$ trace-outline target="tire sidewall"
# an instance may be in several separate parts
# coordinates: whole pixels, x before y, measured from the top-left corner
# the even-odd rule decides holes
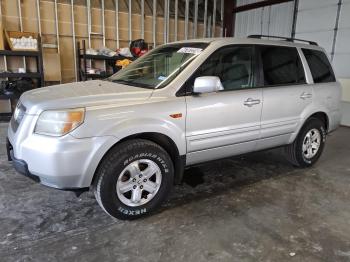
[[[318,119],[310,119],[304,126],[301,131],[297,139],[298,139],[297,144],[296,151],[297,149],[296,156],[297,158],[302,167],[307,167],[311,166],[318,160],[322,153],[325,145],[327,132],[323,123],[323,122]],[[304,139],[306,135],[311,129],[316,129],[320,132],[321,136],[321,143],[317,153],[315,156],[309,159],[304,156],[302,148]]]
[[[172,187],[173,181],[173,165],[168,155],[157,148],[149,147],[144,147],[142,148],[127,150],[118,156],[120,157],[104,170],[103,178],[101,182],[100,195],[101,201],[106,212],[112,216],[121,219],[134,219],[148,214],[155,210],[167,197]],[[123,170],[131,163],[140,159],[148,159],[153,161],[157,164],[161,171],[162,177],[160,188],[154,197],[147,203],[143,205],[135,207],[128,206],[121,202],[117,195],[116,188],[117,181]]]

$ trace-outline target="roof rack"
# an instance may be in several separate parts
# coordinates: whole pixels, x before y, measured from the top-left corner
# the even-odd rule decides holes
[[[310,43],[308,44],[318,46],[317,42],[311,41],[300,39],[294,38],[282,37],[278,36],[262,35],[249,35],[248,38],[257,38],[255,39],[269,38],[278,39],[290,42],[294,42],[296,41]]]

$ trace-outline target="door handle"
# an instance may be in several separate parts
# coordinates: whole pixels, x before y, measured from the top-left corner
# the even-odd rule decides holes
[[[243,104],[246,106],[251,107],[254,105],[260,104],[261,100],[257,99],[248,98]]]
[[[313,97],[312,96],[312,94],[311,93],[303,92],[300,96],[301,99],[305,99]]]

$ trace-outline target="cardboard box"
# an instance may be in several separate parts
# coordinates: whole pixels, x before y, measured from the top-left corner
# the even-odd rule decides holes
[[[12,51],[38,51],[38,49],[19,49],[14,47],[10,39],[11,38],[21,38],[22,36],[27,38],[31,36],[33,39],[37,39],[38,41],[38,35],[37,33],[29,32],[10,31],[5,31],[7,30],[4,31],[7,42],[7,43]]]

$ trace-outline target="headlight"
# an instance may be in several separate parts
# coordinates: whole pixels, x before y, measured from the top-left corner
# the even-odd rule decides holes
[[[36,124],[35,131],[33,131],[37,134],[41,134],[51,136],[62,136],[70,132],[82,124],[84,120],[85,110],[84,108],[76,108],[78,109],[56,110],[51,110],[45,111],[41,113]]]

